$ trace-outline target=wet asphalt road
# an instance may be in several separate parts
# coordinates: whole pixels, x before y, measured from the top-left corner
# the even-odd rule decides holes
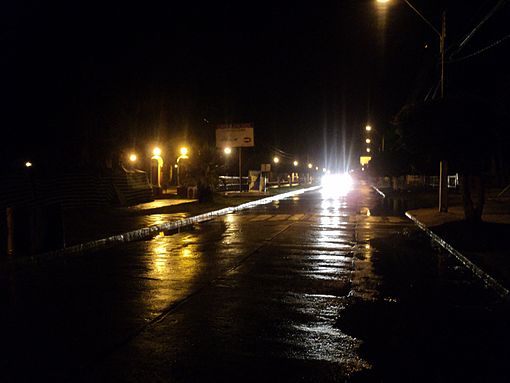
[[[439,254],[406,218],[379,209],[379,196],[366,186],[358,185],[354,191],[343,197],[312,192],[216,219],[182,232],[82,256],[47,263],[1,278],[1,305],[2,357],[0,363],[0,381],[130,381],[134,382],[245,381],[373,382],[386,381],[506,381],[508,308],[447,256]]]

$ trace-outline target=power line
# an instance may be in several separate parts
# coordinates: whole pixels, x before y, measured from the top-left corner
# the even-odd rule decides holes
[[[448,63],[454,63],[462,61],[471,58],[480,54],[498,45],[507,39],[510,38],[510,33],[502,38],[492,43],[487,46],[476,51],[472,53],[459,58],[449,60]]]
[[[504,5],[509,1],[507,0],[499,0],[498,2],[487,14],[473,29],[461,42],[458,47],[454,52],[450,54],[449,58],[452,59],[455,55],[459,53],[469,41],[494,14]]]

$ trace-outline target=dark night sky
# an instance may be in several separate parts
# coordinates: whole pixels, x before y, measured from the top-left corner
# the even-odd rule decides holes
[[[32,1],[3,4],[0,37],[3,46],[1,67],[4,158],[41,158],[59,147],[70,147],[73,153],[80,153],[83,147],[93,147],[100,151],[115,146],[116,150],[131,146],[143,149],[151,143],[212,132],[214,123],[250,121],[255,123],[257,150],[263,152],[274,146],[303,157],[325,159],[325,147],[331,155],[344,145],[358,153],[361,129],[368,120],[375,126],[385,126],[406,100],[414,95],[419,98],[437,79],[434,70],[438,39],[420,19],[401,1],[382,12],[372,0],[338,0],[334,2],[292,4],[255,2],[168,2],[164,5],[154,2],[58,2]],[[481,93],[507,95],[509,81],[504,51],[508,51],[510,39],[469,60],[449,65],[448,78],[452,87],[468,83]],[[437,1],[415,0],[414,4],[439,27],[441,9],[446,6],[448,18],[448,44],[453,44],[468,33],[498,1]],[[510,34],[507,3],[457,56],[468,54]]]

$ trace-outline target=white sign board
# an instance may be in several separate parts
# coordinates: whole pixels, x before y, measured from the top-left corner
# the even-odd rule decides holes
[[[252,124],[246,123],[244,124],[229,124],[219,125],[216,131],[216,145],[218,148],[233,147],[254,147],[254,135],[253,128]]]

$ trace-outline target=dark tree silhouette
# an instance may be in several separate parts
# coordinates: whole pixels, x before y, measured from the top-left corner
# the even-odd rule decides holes
[[[482,100],[467,96],[431,101],[418,104],[405,105],[398,114],[394,121],[404,149],[411,154],[411,161],[415,163],[436,163],[440,160],[447,160],[451,168],[458,171],[460,178],[465,216],[466,220],[475,223],[480,222],[485,200],[485,176],[491,156],[498,144],[498,125],[502,121],[492,106]]]

